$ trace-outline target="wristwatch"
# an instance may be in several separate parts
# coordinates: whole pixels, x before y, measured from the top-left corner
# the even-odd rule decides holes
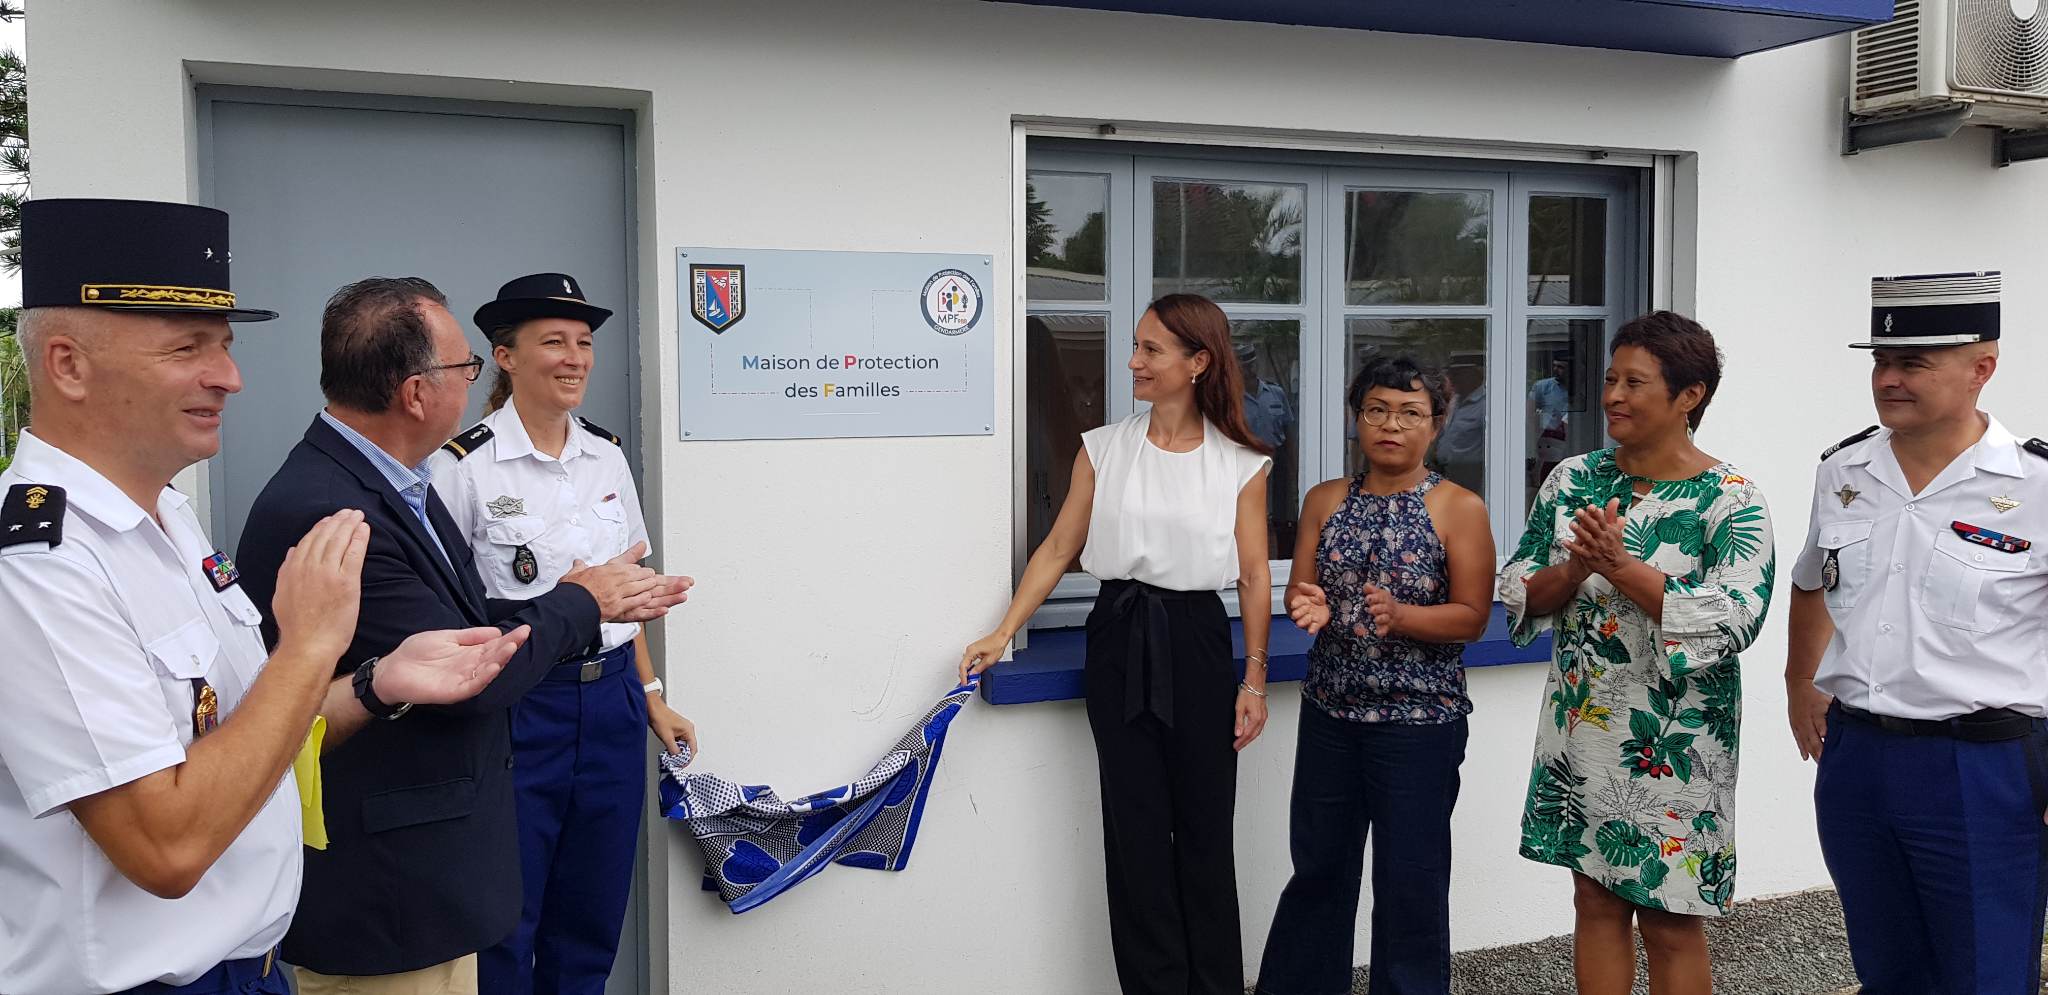
[[[373,683],[374,669],[381,657],[372,657],[361,663],[355,671],[351,681],[356,697],[373,718],[394,720],[405,714],[413,706],[409,703],[402,703],[394,707],[383,701],[375,694]]]
[[[643,685],[643,692],[649,694],[663,695],[664,690],[664,686],[661,679],[657,678]]]

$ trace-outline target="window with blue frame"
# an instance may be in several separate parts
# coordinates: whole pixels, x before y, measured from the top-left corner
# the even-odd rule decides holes
[[[1355,156],[1281,157],[1252,151],[1179,148],[1092,151],[1073,142],[1028,149],[1024,214],[1025,354],[1023,503],[1018,539],[1024,554],[1044,539],[1065,495],[1081,432],[1136,411],[1125,366],[1136,321],[1149,300],[1170,292],[1196,292],[1216,300],[1231,320],[1237,361],[1244,365],[1248,422],[1275,450],[1269,497],[1268,541],[1276,586],[1287,576],[1303,492],[1319,481],[1356,472],[1362,464],[1342,398],[1350,374],[1376,354],[1409,354],[1446,372],[1456,397],[1430,460],[1439,471],[1487,496],[1497,547],[1512,550],[1535,487],[1559,460],[1605,442],[1596,392],[1609,334],[1644,306],[1647,266],[1641,247],[1638,170],[1529,163]],[[1042,652],[1062,640],[1044,631],[1080,625],[1096,591],[1092,577],[1069,574],[1033,622],[1032,646]]]

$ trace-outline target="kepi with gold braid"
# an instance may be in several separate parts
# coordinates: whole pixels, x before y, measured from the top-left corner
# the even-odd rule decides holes
[[[213,208],[165,202],[109,199],[38,198],[21,205],[23,308],[69,306],[111,311],[207,315],[234,321],[265,321],[278,317],[274,311],[241,306],[232,288],[228,214]]]

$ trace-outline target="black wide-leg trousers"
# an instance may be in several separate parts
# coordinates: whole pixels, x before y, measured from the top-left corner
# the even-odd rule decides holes
[[[1101,788],[1108,906],[1113,952],[1122,991],[1129,995],[1240,995],[1245,987],[1234,864],[1233,833],[1237,756],[1233,747],[1237,680],[1227,614],[1216,592],[1175,592],[1132,581],[1106,581],[1087,623],[1086,708],[1097,751]]]

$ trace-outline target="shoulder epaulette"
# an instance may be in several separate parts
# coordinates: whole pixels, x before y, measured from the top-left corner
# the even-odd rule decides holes
[[[45,542],[54,547],[60,544],[66,504],[65,491],[61,487],[24,483],[11,486],[0,509],[0,548],[32,542]]]
[[[2023,443],[2023,449],[2039,458],[2048,459],[2048,442],[2038,438],[2032,438]]]
[[[459,460],[465,457],[493,437],[494,433],[488,424],[480,423],[450,440],[440,448],[451,453]]]
[[[617,446],[623,446],[620,437],[613,433],[579,416],[577,420],[583,428],[598,437],[606,440]]]
[[[1870,438],[1879,431],[1880,426],[1874,425],[1841,441],[1825,450],[1819,458],[1824,462],[1842,450]]]

